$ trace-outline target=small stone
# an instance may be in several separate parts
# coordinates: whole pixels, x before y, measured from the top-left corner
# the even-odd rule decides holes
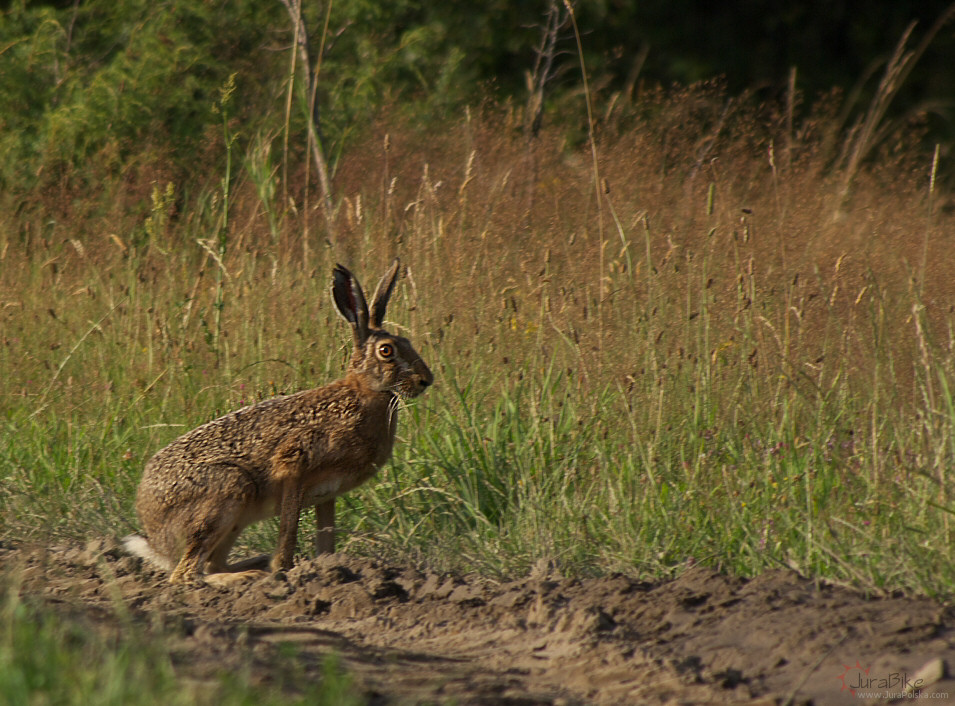
[[[917,689],[921,689],[929,686],[939,681],[945,677],[946,671],[946,666],[944,662],[941,658],[934,658],[921,667],[911,678],[911,683],[906,687],[905,692],[911,694]]]

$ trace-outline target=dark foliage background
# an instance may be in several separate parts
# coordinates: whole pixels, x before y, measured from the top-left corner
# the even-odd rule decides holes
[[[86,0],[39,2],[7,2],[0,16],[0,184],[15,210],[40,198],[62,202],[120,179],[135,182],[140,171],[169,173],[181,184],[222,165],[222,129],[234,121],[234,139],[281,140],[285,158],[302,157],[307,99],[300,64],[293,65],[293,23],[280,0],[161,0]],[[794,109],[798,120],[835,89],[846,133],[875,96],[888,59],[911,22],[917,23],[907,46],[913,50],[951,3],[941,0],[813,0],[782,3],[742,0],[714,3],[697,0],[581,0],[574,7],[598,123],[614,124],[639,110],[641,96],[654,89],[717,79],[729,95],[754,94],[762,101],[785,101],[795,69]],[[310,2],[302,10],[310,34],[312,68],[317,70],[321,130],[332,172],[350,142],[383,109],[428,126],[487,101],[525,111],[550,12],[557,15],[550,73],[535,85],[542,87],[544,120],[565,123],[580,140],[583,111],[580,58],[565,4],[553,0],[425,3],[413,0]],[[891,102],[888,117],[914,123],[928,146],[952,137],[952,87],[955,83],[955,24],[941,29]],[[221,89],[234,76],[224,114]]]

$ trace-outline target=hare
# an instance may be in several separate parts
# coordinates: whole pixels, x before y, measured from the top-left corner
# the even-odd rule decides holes
[[[171,584],[203,580],[204,574],[237,573],[268,566],[273,571],[292,568],[301,511],[305,505],[315,505],[318,528],[315,544],[318,553],[334,552],[334,498],[369,480],[391,455],[396,431],[396,413],[401,400],[420,396],[433,382],[432,373],[408,340],[382,329],[386,308],[400,270],[397,258],[378,283],[370,311],[358,280],[343,266],[334,267],[332,293],[335,306],[352,329],[353,351],[344,378],[324,386],[246,406],[184,434],[154,455],[146,465],[137,493],[136,508],[147,537],[132,534],[123,541],[130,552],[171,573]],[[231,565],[226,562],[232,545],[245,526],[278,514],[280,518],[277,550],[271,558],[265,556]]]

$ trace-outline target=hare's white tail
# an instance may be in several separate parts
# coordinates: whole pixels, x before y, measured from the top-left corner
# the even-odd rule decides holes
[[[155,567],[167,571],[172,571],[174,567],[169,560],[155,552],[149,544],[146,538],[136,534],[132,534],[123,538],[122,542],[127,552],[143,559]]]

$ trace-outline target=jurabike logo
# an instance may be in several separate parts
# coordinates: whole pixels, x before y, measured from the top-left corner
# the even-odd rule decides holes
[[[911,679],[907,672],[894,672],[887,675],[877,677],[870,674],[870,668],[863,668],[859,660],[854,666],[844,665],[844,672],[836,678],[842,682],[840,692],[848,690],[855,697],[857,690],[889,690],[895,692],[910,692],[920,689],[925,681],[921,678]]]

